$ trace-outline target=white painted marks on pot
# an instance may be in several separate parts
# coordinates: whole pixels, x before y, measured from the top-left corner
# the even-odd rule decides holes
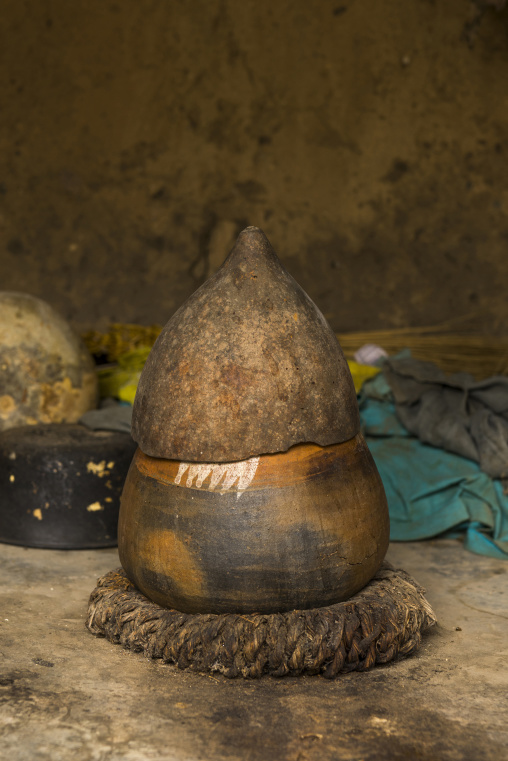
[[[255,476],[260,458],[258,456],[241,461],[230,463],[189,463],[181,462],[175,480],[175,485],[181,485],[182,476],[188,471],[185,486],[189,488],[194,487],[200,489],[210,475],[210,481],[204,488],[214,491],[219,485],[218,491],[225,492],[236,484],[237,499],[247,489]]]

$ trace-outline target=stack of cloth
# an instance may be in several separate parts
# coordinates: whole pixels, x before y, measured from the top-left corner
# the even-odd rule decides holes
[[[470,551],[508,560],[508,376],[499,376],[476,382],[471,375],[463,373],[447,376],[433,363],[416,360],[407,354],[381,360],[381,372],[363,384],[359,396],[362,429],[383,481],[389,505],[392,541],[410,541],[442,535],[464,534],[464,544]]]

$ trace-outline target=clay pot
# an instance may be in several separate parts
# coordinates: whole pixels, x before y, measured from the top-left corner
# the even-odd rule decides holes
[[[29,424],[75,422],[87,411],[96,407],[98,398],[98,383],[93,360],[81,340],[73,331],[68,323],[45,302],[27,294],[11,292],[0,292],[0,431]]]
[[[323,606],[349,598],[371,579],[386,553],[389,535],[388,513],[382,483],[361,433],[346,443],[322,447],[312,444],[297,445],[285,453],[263,455],[232,463],[185,463],[148,457],[138,449],[130,468],[123,494],[119,525],[120,560],[129,578],[148,597],[161,605],[187,612],[275,612]]]
[[[128,474],[122,496],[119,525],[119,552],[123,567],[132,582],[154,602],[186,612],[274,612],[323,606],[347,599],[366,584],[380,567],[388,544],[388,511],[382,484],[369,451],[360,433],[358,406],[351,376],[337,339],[317,307],[282,266],[263,233],[255,227],[245,229],[221,269],[190,297],[162,330],[142,373],[134,404],[132,434],[139,447]]]

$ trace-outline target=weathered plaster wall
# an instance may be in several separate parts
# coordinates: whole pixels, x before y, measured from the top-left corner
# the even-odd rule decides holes
[[[180,303],[225,256],[237,230],[246,223],[261,225],[286,264],[339,330],[425,324],[476,311],[480,326],[508,331],[508,304],[504,293],[508,275],[508,11],[491,8],[475,23],[478,6],[463,0],[385,0],[376,3],[365,0],[170,0],[3,0],[0,37],[0,289],[23,290],[47,299],[80,327],[104,326],[111,320],[163,323]]]

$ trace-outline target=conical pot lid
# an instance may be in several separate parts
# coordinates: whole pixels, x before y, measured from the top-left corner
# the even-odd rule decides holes
[[[351,375],[336,337],[318,308],[283,267],[263,232],[256,227],[248,227],[240,234],[232,251],[218,272],[208,279],[182,306],[167,323],[153,347],[141,375],[133,410],[132,436],[145,454],[159,458],[205,462],[230,462],[265,453],[282,452],[299,443],[311,442],[324,446],[349,440],[359,432],[359,413]]]

